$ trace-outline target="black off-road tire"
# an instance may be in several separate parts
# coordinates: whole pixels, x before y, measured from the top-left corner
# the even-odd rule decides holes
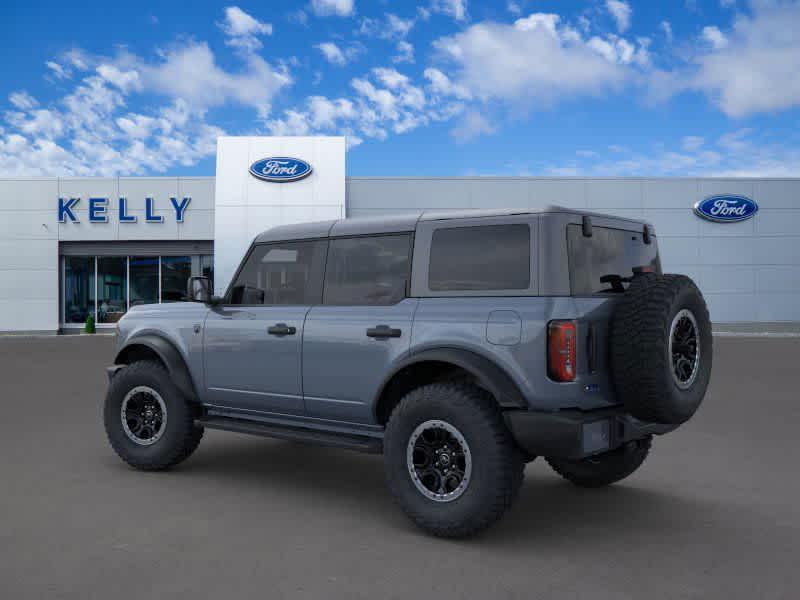
[[[629,413],[643,421],[666,424],[680,424],[688,420],[700,406],[710,379],[713,346],[711,324],[707,307],[702,294],[691,279],[683,275],[640,274],[635,276],[616,309],[611,323],[610,344],[612,378],[619,398]],[[699,341],[694,345],[699,350],[696,373],[685,388],[680,387],[673,376],[674,363],[669,350],[671,328],[674,321],[683,311],[688,311],[695,320]]]
[[[518,494],[524,475],[524,458],[503,422],[501,414],[492,397],[486,392],[472,384],[444,382],[422,386],[408,393],[393,410],[386,429],[384,440],[384,455],[387,484],[395,500],[412,520],[423,530],[439,537],[460,538],[474,535],[497,521],[511,505]],[[472,473],[467,486],[461,495],[449,502],[435,501],[423,495],[412,480],[407,461],[408,445],[415,428],[429,420],[441,420],[455,427],[463,436],[469,446],[472,463]]]
[[[576,461],[548,458],[546,460],[556,473],[577,486],[590,488],[606,486],[619,481],[629,476],[639,468],[647,457],[651,444],[651,437],[629,442],[612,451]]]
[[[194,423],[198,411],[197,406],[187,401],[172,381],[164,366],[157,361],[140,361],[133,363],[117,372],[112,379],[106,396],[104,408],[104,425],[109,442],[120,458],[131,466],[144,471],[164,470],[181,462],[190,456],[198,446],[205,430]],[[166,405],[167,417],[163,433],[158,440],[150,445],[140,445],[128,437],[122,424],[122,405],[127,392],[139,386],[148,386],[160,395]]]

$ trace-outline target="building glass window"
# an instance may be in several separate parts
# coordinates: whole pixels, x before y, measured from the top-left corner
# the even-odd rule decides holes
[[[77,323],[84,324],[89,314],[94,315],[95,307],[95,258],[83,256],[66,256],[65,260],[64,279],[64,318],[66,323]]]
[[[131,307],[143,304],[159,303],[159,256],[133,256],[129,258],[130,305]]]
[[[97,257],[97,293],[98,297],[97,308],[97,323],[115,323],[127,312],[127,257]]]
[[[188,301],[187,290],[188,281],[192,271],[191,256],[170,256],[161,258],[161,302],[169,302]]]

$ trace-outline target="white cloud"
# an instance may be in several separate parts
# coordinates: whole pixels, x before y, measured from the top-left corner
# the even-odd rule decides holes
[[[444,14],[452,17],[457,21],[461,21],[467,19],[467,0],[432,0],[429,9],[432,12]]]
[[[318,16],[339,16],[344,17],[352,15],[354,11],[354,4],[353,0],[311,0],[311,9],[314,14]]]
[[[387,13],[386,17],[387,21],[388,31],[392,36],[400,38],[406,37],[414,25],[414,19],[403,19],[392,13]]]
[[[724,8],[730,8],[735,7],[736,3],[736,0],[720,0],[720,5]]]
[[[9,96],[9,100],[14,107],[20,110],[29,110],[38,105],[38,101],[25,91],[12,92]]]
[[[398,53],[392,57],[392,61],[396,63],[415,63],[414,52],[414,46],[410,43],[404,40],[398,42],[396,49]]]
[[[672,27],[670,21],[664,20],[660,22],[660,27],[663,32],[666,39],[667,43],[672,43],[673,39],[673,32]]]
[[[225,43],[231,46],[241,48],[252,51],[262,48],[262,43],[257,37],[263,35],[271,35],[273,31],[273,26],[269,23],[265,23],[260,21],[236,6],[230,6],[225,8],[225,19],[217,25],[229,38]]]
[[[705,141],[703,137],[697,136],[686,136],[682,138],[681,144],[684,151],[690,152],[694,152],[700,149],[704,145]]]
[[[548,105],[562,98],[599,94],[620,87],[631,74],[628,63],[635,62],[636,50],[629,41],[613,36],[604,41],[611,47],[606,48],[599,38],[589,44],[576,29],[561,23],[560,16],[552,14],[535,13],[510,25],[487,22],[476,24],[457,34],[437,40],[434,45],[444,60],[456,66],[455,76],[448,76],[472,95],[482,100],[506,100],[521,106],[529,106],[533,104]]]
[[[774,112],[800,106],[800,36],[797,32],[797,25],[800,21],[800,2],[790,1],[765,2],[754,2],[752,16],[737,15],[732,31],[725,35],[727,44],[713,48],[697,57],[697,71],[692,75],[681,75],[680,80],[689,81],[683,86],[702,90],[729,116],[739,117],[758,112]]]
[[[121,50],[115,57],[100,57],[75,48],[50,62],[74,75],[74,83],[64,77],[59,85],[72,85],[61,98],[44,106],[29,94],[17,91],[8,99],[14,109],[2,115],[9,129],[0,131],[0,175],[129,175],[163,172],[176,165],[191,165],[215,152],[216,138],[225,133],[222,129],[206,122],[206,112],[212,107],[237,104],[252,108],[259,117],[267,118],[273,96],[292,82],[285,69],[272,67],[261,57],[249,52],[240,54],[241,69],[231,72],[219,66],[214,55],[205,43],[190,41],[160,51],[154,61]],[[127,107],[138,95],[147,95],[146,110],[134,112]],[[58,70],[48,65],[50,72]]]
[[[506,7],[509,13],[515,16],[519,16],[522,11],[520,4],[512,0],[508,0]]]
[[[464,143],[482,135],[490,135],[495,133],[496,129],[481,113],[476,110],[471,110],[464,114],[457,125],[451,130],[451,134],[457,142]]]
[[[632,9],[628,3],[622,0],[606,0],[606,7],[616,22],[617,29],[621,34],[630,29]]]
[[[324,42],[313,46],[320,50],[326,60],[330,63],[337,66],[343,66],[354,60],[362,51],[362,47],[357,45],[352,45],[343,49],[333,42]]]
[[[718,50],[724,48],[728,45],[727,37],[715,26],[705,26],[702,31],[702,38],[711,45],[713,49]]]
[[[582,151],[576,153],[582,160],[547,166],[544,171],[552,175],[562,174],[568,170],[570,175],[641,176],[699,176],[722,177],[795,177],[800,170],[800,149],[789,143],[783,144],[768,140],[768,136],[753,137],[759,134],[751,129],[741,129],[729,132],[712,142],[696,136],[685,136],[681,141],[679,150],[657,142],[649,149],[637,152],[626,152],[619,158],[610,159],[606,152]]]
[[[60,64],[54,61],[46,61],[45,64],[47,67],[57,79],[66,79],[70,78],[71,74],[69,70]]]
[[[441,71],[435,68],[427,68],[424,72],[424,76],[429,82],[429,87],[434,94],[445,96],[451,96],[463,100],[467,100],[472,97],[471,93],[463,86],[453,83],[448,76]]]

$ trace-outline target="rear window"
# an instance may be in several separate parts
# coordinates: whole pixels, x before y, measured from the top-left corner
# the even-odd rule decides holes
[[[661,267],[656,244],[644,244],[641,233],[624,230],[593,226],[591,238],[583,236],[581,225],[571,224],[567,228],[567,233],[571,290],[573,295],[586,295],[624,291],[634,273],[634,269],[661,273]]]
[[[335,239],[330,242],[325,277],[323,303],[333,305],[389,305],[397,303],[405,297],[410,268],[411,234],[401,234]]]
[[[436,291],[497,290],[522,290],[530,288],[530,227],[525,224],[510,224],[436,229],[432,237],[429,268],[429,290]]]

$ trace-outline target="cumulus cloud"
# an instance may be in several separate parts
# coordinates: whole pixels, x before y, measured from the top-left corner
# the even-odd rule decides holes
[[[457,21],[464,21],[467,17],[467,0],[433,0],[428,8],[431,12],[444,14],[452,17]]]
[[[575,28],[561,22],[560,16],[555,14],[534,13],[509,25],[490,22],[476,24],[457,34],[437,40],[434,45],[444,61],[456,66],[454,79],[459,86],[481,100],[504,100],[525,106],[534,104],[547,105],[566,97],[596,95],[618,87],[630,76],[630,63],[645,55],[633,43],[616,36],[586,40]]]
[[[396,49],[397,53],[392,57],[392,61],[396,63],[415,63],[414,52],[414,46],[410,43],[404,40],[402,40],[397,43]]]
[[[268,118],[273,97],[292,82],[284,67],[273,66],[252,52],[239,53],[240,69],[229,70],[220,66],[207,44],[190,40],[162,49],[152,61],[122,50],[112,57],[91,54],[74,48],[46,63],[48,71],[71,89],[54,102],[43,103],[24,91],[14,92],[9,99],[12,109],[2,115],[10,130],[0,130],[0,173],[6,175],[129,175],[164,172],[173,166],[189,166],[215,152],[217,138],[224,130],[207,122],[208,109],[225,105],[240,105],[250,108],[261,118]],[[227,11],[226,18],[227,35],[238,38],[264,31],[264,24],[238,20]],[[127,107],[140,96],[147,97],[146,109],[134,111]]]
[[[272,24],[260,21],[236,6],[230,6],[224,9],[224,20],[217,25],[230,38],[225,42],[231,46],[253,51],[262,47],[262,43],[257,36],[271,35],[273,31]]]
[[[722,33],[718,27],[714,26],[705,26],[702,31],[702,38],[716,50],[724,48],[728,45],[727,37]]]
[[[629,4],[622,0],[606,0],[606,7],[607,9],[614,19],[619,32],[623,33],[630,28],[631,20],[632,10]]]
[[[333,42],[325,42],[313,46],[320,51],[325,59],[330,63],[337,66],[344,66],[355,59],[362,51],[362,47],[356,45],[352,45],[342,48]]]
[[[314,14],[318,16],[338,16],[342,17],[351,16],[354,12],[354,4],[353,0],[311,0],[311,9]]]
[[[698,56],[696,73],[688,79],[688,87],[704,91],[728,116],[739,117],[758,112],[771,112],[800,106],[800,37],[797,32],[797,25],[800,21],[800,1],[754,2],[752,15],[737,15],[731,32],[726,35],[716,28],[705,28],[703,36],[712,42],[712,49]]]

